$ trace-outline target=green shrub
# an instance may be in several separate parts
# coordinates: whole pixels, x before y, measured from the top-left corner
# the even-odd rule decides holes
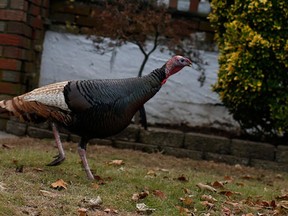
[[[267,135],[287,135],[288,129],[288,4],[287,0],[211,0],[212,13],[208,16],[216,32],[216,38],[219,48],[219,66],[218,79],[216,83],[212,89],[219,94],[221,100],[233,115],[234,119],[239,122],[243,129]]]

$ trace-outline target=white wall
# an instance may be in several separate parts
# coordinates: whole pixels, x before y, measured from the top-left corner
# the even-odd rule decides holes
[[[202,88],[197,80],[199,73],[192,68],[185,68],[179,73],[171,77],[156,96],[146,103],[146,110],[149,123],[178,124],[185,124],[189,126],[200,126],[220,128],[228,130],[235,130],[238,126],[226,110],[225,107],[221,106],[217,95],[211,91],[211,85],[216,82],[218,65],[217,60],[218,55],[214,52],[203,52],[203,58],[209,64],[206,66],[206,82]],[[96,53],[91,40],[85,36],[60,33],[48,31],[45,36],[44,49],[42,59],[40,81],[40,85],[66,80],[81,79],[98,79],[135,77],[138,73],[139,68],[143,58],[143,54],[139,50],[137,46],[129,43],[119,49],[116,58],[115,64],[112,71],[110,71],[110,63],[111,53],[100,55]],[[144,70],[144,75],[150,72],[154,69],[162,66],[171,56],[167,53],[161,53],[158,49],[151,56]]]

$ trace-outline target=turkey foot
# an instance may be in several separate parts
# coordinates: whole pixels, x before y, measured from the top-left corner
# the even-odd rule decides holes
[[[59,133],[55,124],[53,122],[52,124],[52,128],[55,139],[56,144],[59,152],[60,153],[53,158],[57,158],[48,164],[46,165],[49,166],[53,166],[60,165],[65,159],[65,153],[61,142]]]

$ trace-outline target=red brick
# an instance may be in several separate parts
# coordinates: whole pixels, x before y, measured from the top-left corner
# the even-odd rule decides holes
[[[6,22],[4,21],[0,21],[0,31],[3,32],[5,31],[6,26]]]
[[[26,59],[26,50],[25,50],[21,48],[10,46],[5,46],[4,49],[3,56],[5,57],[19,59]]]
[[[0,46],[0,56],[4,55],[3,54],[4,47],[2,46]]]
[[[25,12],[23,11],[16,10],[12,10],[0,9],[0,20],[6,20],[21,21],[26,22],[27,16]]]
[[[42,6],[45,8],[49,8],[49,2],[51,1],[47,0],[43,0],[42,2]]]
[[[42,41],[44,37],[44,31],[40,30],[35,30],[33,34],[33,38],[32,36],[33,40],[37,40]]]
[[[41,15],[43,18],[48,18],[50,14],[49,15],[49,10],[44,8],[42,8]]]
[[[8,5],[8,0],[1,0],[0,4],[0,8],[6,8]]]
[[[12,70],[19,71],[21,68],[21,61],[20,61],[13,59],[8,59],[0,58],[0,69]]]
[[[17,46],[25,48],[30,48],[31,42],[31,40],[19,35],[7,34],[0,34],[0,44],[5,45]]]
[[[10,82],[19,83],[21,80],[21,73],[16,71],[12,71],[2,70],[0,72],[0,80]]]
[[[29,12],[30,14],[35,16],[40,15],[41,15],[41,9],[40,11],[41,8],[40,7],[35,5],[31,5],[29,8]]]
[[[29,25],[33,28],[43,29],[43,22],[41,16],[33,17],[35,16],[29,16]]]
[[[25,0],[10,0],[10,8],[15,9],[17,9],[27,11],[28,6],[28,2]]]
[[[8,82],[0,82],[0,94],[7,94],[14,95],[18,95],[22,93],[23,93],[23,89],[24,89],[22,85],[21,84],[17,84]]]
[[[27,73],[31,73],[35,72],[36,68],[35,67],[35,63],[29,62],[25,62],[24,65],[24,71]]]
[[[29,2],[33,2],[31,3],[41,6],[41,0],[29,0]]]
[[[24,35],[28,37],[31,37],[32,35],[32,31],[31,27],[24,23],[16,22],[8,22],[7,25],[7,33],[12,33],[17,34]]]

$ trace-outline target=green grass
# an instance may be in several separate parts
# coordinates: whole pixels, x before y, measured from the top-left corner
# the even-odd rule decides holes
[[[136,203],[144,203],[149,207],[155,209],[152,214],[156,216],[171,215],[209,215],[225,215],[224,211],[235,215],[256,214],[271,215],[287,215],[287,199],[275,199],[280,195],[288,194],[288,174],[237,166],[231,166],[212,162],[183,159],[157,154],[150,154],[128,150],[121,150],[103,146],[88,146],[88,159],[94,174],[100,177],[102,181],[92,181],[87,180],[77,153],[77,143],[64,143],[67,157],[65,162],[59,166],[53,167],[46,166],[57,152],[53,140],[41,140],[28,138],[0,139],[0,184],[6,189],[0,190],[0,215],[79,215],[78,209],[82,207],[88,210],[87,215],[113,215],[113,213],[107,214],[104,209],[118,210],[119,215],[138,215]],[[212,192],[205,189],[199,189],[196,185],[200,183],[211,185],[216,181],[224,181],[230,179],[224,188],[216,188],[217,192]],[[58,179],[62,179],[68,183],[66,190],[54,190],[50,185]],[[95,199],[98,195],[104,202],[94,210],[85,200]],[[144,191],[149,194],[144,198],[137,201],[132,201],[132,195]],[[204,195],[210,195],[218,201],[208,203],[200,198]],[[119,166],[109,164],[109,162],[116,159],[123,160],[124,164]],[[162,198],[152,193],[156,190],[160,190],[164,194]],[[16,172],[16,167],[24,166],[23,172]],[[41,190],[51,192],[52,196],[42,194]],[[183,175],[187,181],[181,181],[177,178]],[[231,193],[226,196],[220,193],[222,190]],[[271,204],[271,200],[275,200],[275,204]],[[179,198],[186,199],[183,203]],[[4,144],[11,148],[3,147]]]

